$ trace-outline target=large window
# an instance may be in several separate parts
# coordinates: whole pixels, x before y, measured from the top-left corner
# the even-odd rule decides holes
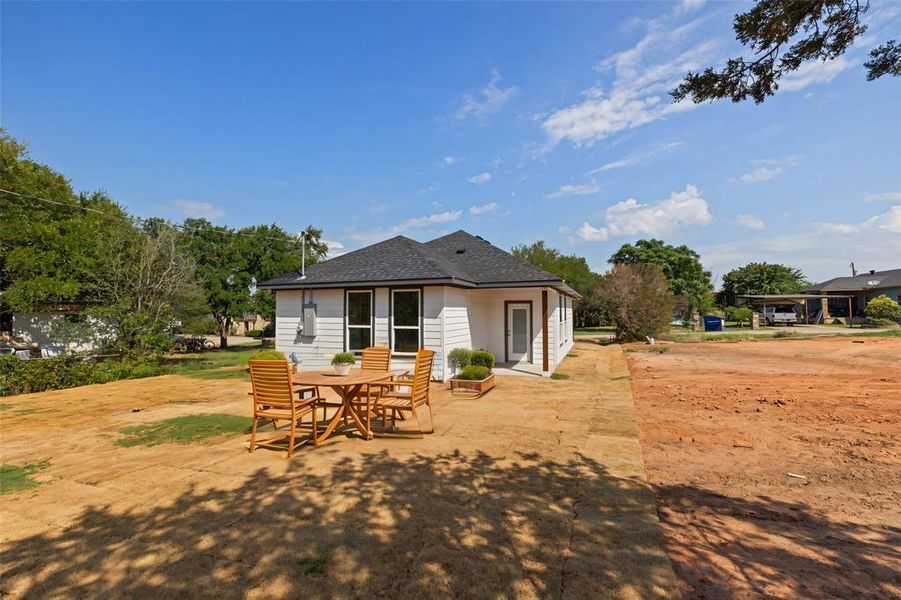
[[[362,350],[372,345],[372,291],[348,291],[346,299],[347,345],[347,350],[353,352]]]
[[[420,349],[421,313],[420,290],[392,290],[392,313],[391,317],[392,337],[392,350],[396,353],[415,353]]]

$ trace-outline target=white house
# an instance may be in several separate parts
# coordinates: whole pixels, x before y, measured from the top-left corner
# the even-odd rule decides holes
[[[411,368],[416,351],[422,348],[435,350],[434,378],[444,380],[453,373],[447,357],[454,348],[485,349],[493,352],[499,365],[546,376],[551,375],[573,345],[573,300],[579,296],[563,279],[525,263],[481,238],[461,230],[426,243],[399,236],[308,267],[303,275],[293,272],[257,285],[276,293],[276,348],[299,361],[301,370],[326,368],[335,353],[346,351],[356,352],[375,344],[392,348],[392,368]]]

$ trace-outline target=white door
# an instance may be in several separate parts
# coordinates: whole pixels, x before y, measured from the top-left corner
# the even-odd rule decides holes
[[[508,304],[507,311],[507,360],[510,362],[519,362],[524,360],[528,360],[529,348],[529,316],[530,308],[528,304]]]

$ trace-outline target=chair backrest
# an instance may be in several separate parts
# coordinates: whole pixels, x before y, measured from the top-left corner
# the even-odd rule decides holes
[[[413,377],[411,393],[411,397],[414,402],[428,395],[430,382],[432,373],[432,368],[435,352],[431,350],[422,349],[417,352]]]
[[[249,360],[253,397],[255,409],[265,407],[294,410],[291,370],[286,360]]]
[[[388,347],[376,346],[366,348],[362,351],[361,364],[361,369],[365,370],[390,371],[390,350]]]

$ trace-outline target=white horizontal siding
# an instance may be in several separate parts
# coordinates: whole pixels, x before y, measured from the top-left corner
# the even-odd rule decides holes
[[[470,324],[467,292],[461,288],[447,287],[444,290],[444,311],[443,315],[444,325],[444,351],[445,379],[452,375],[452,367],[448,358],[449,353],[456,348],[463,348],[472,349],[472,338]]]
[[[306,303],[316,304],[316,335],[311,337],[298,334],[297,327],[301,319],[304,301],[302,291],[287,290],[276,292],[276,349],[286,354],[297,353],[300,360],[300,368],[308,370],[328,367],[334,354],[344,351],[344,301],[343,290],[314,290],[306,292]]]

